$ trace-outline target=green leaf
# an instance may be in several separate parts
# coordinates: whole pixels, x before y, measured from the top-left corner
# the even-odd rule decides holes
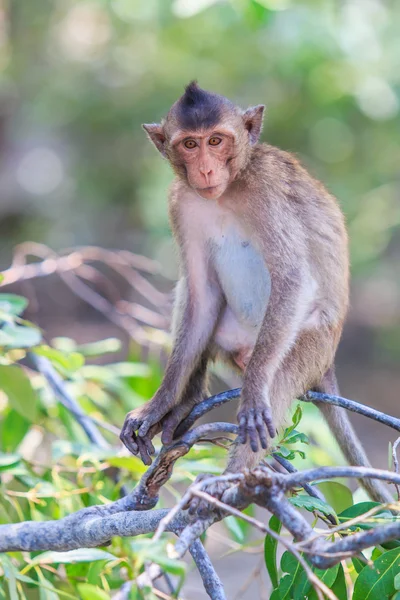
[[[344,523],[347,521],[364,514],[373,508],[381,505],[379,503],[367,501],[356,504],[346,509],[339,514],[338,517],[340,523]],[[392,515],[387,509],[382,509],[375,514],[374,516],[369,518],[370,522],[366,523],[361,522],[348,528],[352,530],[357,529],[363,529],[367,530],[381,525],[385,522],[393,522],[395,518]]]
[[[266,567],[271,581],[272,586],[274,589],[278,587],[278,570],[276,558],[277,554],[278,541],[268,534],[265,539],[264,548],[264,555]],[[280,532],[282,525],[281,521],[273,514],[269,522],[269,528],[278,534]]]
[[[0,471],[5,471],[13,467],[18,464],[21,460],[21,456],[20,456],[16,454],[6,454],[0,453]]]
[[[374,570],[368,566],[365,566],[359,575],[355,583],[353,596],[353,600],[381,600],[389,597],[396,592],[395,583],[395,577],[400,573],[400,547],[386,552],[374,562]]]
[[[54,366],[60,368],[64,372],[74,372],[81,368],[85,362],[83,355],[77,352],[64,352],[50,347],[46,345],[41,345],[33,350],[34,353],[44,357],[51,361]]]
[[[133,456],[112,456],[114,457],[107,458],[107,462],[112,466],[120,468],[125,469],[137,475],[141,475],[146,471],[147,467],[143,464],[141,460]]]
[[[374,561],[378,559],[384,552],[380,549],[381,548],[375,547],[372,552],[371,556],[371,560]]]
[[[6,324],[1,330],[2,338],[0,344],[10,349],[19,348],[29,348],[40,343],[42,336],[40,331],[36,328],[13,324]]]
[[[332,592],[337,596],[338,600],[347,600],[347,588],[344,571],[342,564],[338,564],[338,569],[337,576],[331,588]]]
[[[363,570],[365,566],[365,562],[356,557],[352,557],[351,560],[355,570],[358,574]]]
[[[292,504],[298,508],[303,508],[308,511],[312,512],[318,510],[324,515],[335,514],[335,512],[331,506],[325,502],[317,498],[306,495],[299,494],[288,499]]]
[[[8,398],[11,407],[24,417],[33,422],[35,421],[37,412],[37,399],[29,379],[21,367],[17,365],[6,366],[0,365],[0,388],[4,391]]]
[[[170,559],[167,555],[165,548],[165,544],[163,542],[157,543],[150,539],[145,538],[143,539],[136,539],[131,542],[131,546],[136,555],[136,558],[140,560],[143,563],[149,560],[158,564],[166,571],[176,575],[183,576],[187,567],[184,562],[176,559]]]
[[[313,569],[313,571],[318,578],[324,583],[325,583],[328,588],[331,588],[337,577],[339,568],[339,563],[334,566],[328,569],[324,570],[317,569]],[[318,600],[318,597],[316,593],[314,587],[308,595],[309,600]]]
[[[5,576],[8,582],[8,588],[10,600],[19,600],[18,597],[16,581],[16,575],[17,571],[13,564],[8,556],[2,555],[0,558],[0,564],[2,564]]]
[[[39,570],[38,574],[38,578],[40,583],[40,600],[59,600],[59,597],[57,591],[52,582],[45,578],[43,574]]]
[[[289,552],[285,551],[282,556],[280,565],[283,573],[289,573],[279,581],[279,592],[281,600],[289,600],[293,595],[292,591],[299,582],[304,573],[304,569],[293,555]]]
[[[10,409],[3,420],[0,424],[1,430],[0,436],[2,449],[7,452],[12,452],[16,449],[23,439],[28,431],[30,426],[30,422],[16,410]]]
[[[399,573],[395,576],[394,581],[394,586],[396,590],[400,590],[400,573]]]
[[[110,596],[103,590],[97,586],[87,583],[77,584],[77,589],[79,593],[80,600],[109,600]]]
[[[63,552],[50,551],[42,553],[33,559],[32,564],[65,564],[87,562],[91,562],[101,560],[115,560],[115,556],[110,553],[100,549],[94,548],[83,548],[80,549]]]
[[[18,316],[22,314],[28,305],[28,300],[24,297],[13,294],[0,293],[0,310],[13,315]]]
[[[309,444],[309,439],[307,435],[294,429],[290,432],[288,436],[286,436],[284,440],[285,444],[293,444],[298,442],[306,444]]]
[[[243,521],[231,515],[224,519],[224,523],[231,535],[234,540],[240,544],[244,542],[245,538],[245,530],[242,526]]]
[[[327,481],[318,483],[318,488],[321,490],[325,497],[327,502],[333,507],[336,513],[340,513],[353,505],[353,496],[351,490],[346,486],[341,483],[334,481]]]
[[[78,347],[78,351],[87,357],[93,357],[98,356],[109,353],[113,353],[118,352],[121,348],[121,341],[116,338],[108,338],[99,341],[80,345]]]
[[[300,422],[302,417],[302,409],[300,404],[298,404],[294,413],[293,412],[292,421],[292,425],[285,429],[282,439],[286,440],[286,439],[297,426]]]

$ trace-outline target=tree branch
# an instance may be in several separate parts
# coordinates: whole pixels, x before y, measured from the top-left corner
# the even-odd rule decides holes
[[[86,508],[58,521],[28,522],[0,526],[0,552],[13,551],[67,550],[104,545],[115,535],[123,537],[164,530],[175,533],[178,537],[175,548],[177,556],[182,557],[189,549],[198,567],[207,593],[214,600],[226,600],[222,585],[198,537],[215,522],[230,513],[247,520],[251,518],[239,512],[252,503],[266,508],[279,519],[297,542],[292,542],[267,528],[263,523],[251,519],[252,524],[279,540],[303,565],[320,598],[323,593],[333,600],[334,596],[310,570],[300,553],[307,553],[311,565],[325,569],[370,546],[383,543],[400,537],[400,522],[396,520],[370,530],[352,534],[333,542],[317,535],[304,517],[285,497],[285,493],[302,486],[317,497],[321,496],[309,483],[339,477],[374,478],[400,485],[400,474],[369,467],[322,467],[296,472],[291,464],[278,457],[288,473],[278,473],[264,463],[254,470],[204,480],[191,486],[174,509],[154,509],[161,488],[171,476],[175,462],[187,453],[194,444],[212,435],[224,433],[237,434],[237,426],[229,423],[210,423],[187,429],[200,417],[213,408],[238,397],[239,389],[212,396],[195,407],[180,428],[181,437],[168,447],[164,447],[133,490],[126,497],[109,504]],[[349,400],[323,394],[323,399],[312,396],[312,401],[330,402],[371,417],[396,429],[399,420]],[[211,512],[206,519],[192,518],[183,508],[187,501],[197,494],[220,508],[223,512]],[[231,483],[220,500],[210,497],[203,488],[210,482],[219,480]],[[57,387],[52,373],[50,379],[58,395],[68,407],[72,406],[75,415],[81,412],[62,387]],[[82,411],[81,423],[85,430],[89,421]],[[46,373],[46,364],[39,358],[40,371]],[[398,510],[396,503],[389,507]]]

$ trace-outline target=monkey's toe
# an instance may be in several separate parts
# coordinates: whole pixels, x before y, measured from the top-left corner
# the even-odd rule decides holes
[[[268,436],[272,439],[275,435],[275,429],[271,413],[269,408],[263,408],[262,410],[255,408],[247,408],[240,411],[238,415],[239,432],[238,433],[238,443],[245,444],[248,442],[253,452],[258,452],[260,443],[262,449],[268,449]]]

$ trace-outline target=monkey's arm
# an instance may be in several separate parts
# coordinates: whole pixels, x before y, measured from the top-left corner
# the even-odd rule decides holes
[[[213,290],[207,279],[206,266],[199,261],[196,265],[196,278],[192,274],[189,267],[180,284],[180,291],[176,301],[175,310],[175,336],[172,352],[168,362],[163,380],[159,389],[151,401],[127,414],[121,433],[121,439],[127,448],[134,454],[140,453],[143,461],[147,464],[151,463],[150,454],[154,452],[150,439],[154,434],[162,428],[161,420],[178,404],[186,388],[195,369],[199,369],[201,356],[208,344],[215,326],[220,308],[221,299],[217,289]],[[171,441],[175,423],[181,412],[177,407],[166,420],[166,431],[163,442]]]
[[[271,276],[271,291],[268,305],[253,352],[245,372],[240,405],[238,414],[239,430],[239,441],[244,444],[248,440],[253,451],[257,451],[259,446],[258,439],[264,449],[268,447],[268,435],[274,437],[276,427],[282,424],[273,422],[274,413],[273,406],[274,398],[271,398],[271,387],[275,376],[286,356],[295,342],[303,322],[307,303],[307,286],[308,274],[307,251],[304,238],[304,233],[293,215],[288,214],[286,219],[279,218],[275,219],[272,211],[271,215],[262,215],[260,220],[269,221],[276,220],[275,226],[269,228],[269,235],[259,239],[259,246]]]

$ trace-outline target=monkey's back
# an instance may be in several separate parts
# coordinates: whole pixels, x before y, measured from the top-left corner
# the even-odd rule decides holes
[[[247,186],[249,177],[257,181],[257,195],[261,195],[275,221],[279,218],[293,231],[285,233],[300,252],[306,252],[311,269],[319,288],[319,294],[323,312],[329,322],[343,322],[348,308],[349,286],[349,268],[348,239],[344,216],[336,198],[328,192],[322,183],[311,176],[294,155],[267,144],[260,144],[255,149],[247,177]],[[265,175],[257,178],[259,172]]]

